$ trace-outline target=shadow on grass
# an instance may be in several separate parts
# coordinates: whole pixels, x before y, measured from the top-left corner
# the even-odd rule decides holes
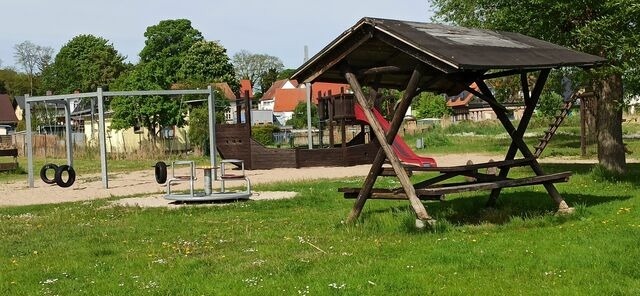
[[[510,222],[513,218],[518,217],[524,219],[554,215],[557,209],[557,205],[553,201],[546,192],[540,192],[521,191],[517,192],[508,192],[502,193],[495,208],[490,208],[485,206],[487,199],[478,196],[467,198],[458,198],[439,204],[430,207],[434,216],[443,218],[453,224],[458,225],[490,223],[500,225]],[[569,205],[574,207],[578,206],[591,207],[599,204],[622,200],[626,200],[633,197],[629,195],[611,196],[604,196],[581,194],[562,194]]]
[[[538,218],[551,219],[557,224],[584,215],[584,211],[580,211],[575,215],[562,218],[554,215],[558,207],[546,192],[535,192],[529,191],[507,192],[502,193],[495,208],[490,208],[485,206],[489,193],[488,191],[471,196],[455,197],[450,200],[425,204],[427,208],[428,213],[441,223],[449,224],[455,226],[468,226],[485,224],[502,225],[510,223],[513,219],[530,220]],[[604,196],[585,194],[562,194],[570,206],[583,209],[605,203],[630,199],[632,195]],[[389,215],[397,217],[403,217],[409,231],[413,228],[413,221],[415,216],[408,203],[388,208],[381,208],[362,212],[361,221],[381,219],[377,215]]]

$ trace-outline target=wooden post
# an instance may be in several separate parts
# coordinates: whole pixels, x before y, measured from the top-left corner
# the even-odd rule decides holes
[[[249,95],[249,91],[247,89],[244,94],[245,96],[245,122],[249,127],[250,130],[252,125],[251,106],[251,99]]]
[[[550,73],[550,69],[542,70],[537,80],[531,95],[529,93],[529,88],[526,73],[521,73],[521,85],[525,101],[525,109],[517,129],[514,133],[509,133],[512,138],[516,137],[521,139],[524,135],[539,99],[544,86]],[[511,160],[515,158],[518,148],[514,140],[513,139],[504,160]],[[502,189],[493,189],[487,202],[487,206],[495,206],[498,197]],[[508,166],[500,169],[499,177],[505,178],[508,174],[510,169]],[[482,93],[486,92],[483,88]],[[486,94],[492,96],[492,94]]]
[[[334,129],[334,105],[335,107],[334,101],[335,97],[329,97],[327,100],[328,117],[329,127],[329,143],[331,148],[333,148],[335,144]]]
[[[502,124],[512,139],[512,145],[515,145],[525,158],[531,158],[532,160],[530,166],[536,175],[540,176],[545,174],[544,172],[532,153],[522,138],[526,129],[526,125],[522,126],[525,127],[520,131],[516,129],[510,121],[503,108],[499,106],[493,95],[488,87],[484,82],[480,80],[476,82],[480,88],[484,99],[488,102]],[[552,183],[542,183],[548,193],[558,205],[558,213],[570,213],[574,209],[569,207]],[[531,115],[527,119],[527,125]],[[503,171],[505,169],[501,170],[501,176]],[[509,174],[507,170],[505,174]],[[525,120],[524,115],[522,120]]]
[[[348,218],[348,222],[352,222],[359,216],[366,201],[370,196],[372,189],[377,177],[381,172],[381,168],[386,156],[390,162],[420,222],[417,226],[423,227],[425,222],[432,226],[435,221],[427,212],[424,206],[418,198],[416,194],[415,189],[402,165],[390,146],[393,142],[404,117],[404,114],[410,105],[412,98],[415,96],[418,84],[422,76],[421,69],[417,67],[414,71],[409,82],[403,98],[393,118],[390,129],[386,135],[380,124],[372,113],[373,104],[366,99],[363,93],[360,85],[355,75],[349,70],[345,71],[345,77],[353,90],[358,103],[361,105],[371,127],[372,131],[376,137],[381,147],[378,152],[366,179],[359,193],[355,204]]]

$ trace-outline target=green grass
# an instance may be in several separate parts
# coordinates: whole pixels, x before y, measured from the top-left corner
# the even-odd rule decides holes
[[[473,153],[504,154],[511,142],[506,133],[498,134],[485,134],[473,133],[475,134],[448,133],[448,129],[435,128],[420,134],[412,135],[408,134],[403,137],[406,142],[419,154],[427,155],[431,154],[454,153]],[[551,140],[541,156],[542,158],[547,157],[573,157],[577,158],[581,157],[580,144],[579,128],[566,127],[561,127],[559,131]],[[532,147],[538,144],[538,140],[543,134],[544,129],[531,129],[528,133],[533,134],[524,138],[533,153],[534,149]],[[640,138],[625,138],[624,141],[628,148],[635,153],[626,157],[637,157],[636,154],[640,154]],[[586,149],[587,153],[586,158],[597,158],[597,142],[589,141]],[[417,138],[424,138],[425,148],[419,149],[414,148]]]
[[[427,203],[428,211],[439,220],[438,227],[432,231],[418,231],[413,227],[414,215],[406,202],[369,201],[360,220],[354,226],[342,223],[354,201],[342,199],[336,188],[361,185],[361,178],[327,181],[259,185],[258,190],[283,190],[300,192],[297,198],[290,200],[233,203],[217,207],[184,207],[177,210],[111,207],[104,200],[53,205],[0,208],[0,294],[6,295],[387,295],[635,295],[640,289],[640,269],[636,260],[640,256],[640,165],[631,164],[628,176],[605,176],[585,165],[546,165],[547,172],[571,170],[577,172],[569,183],[559,184],[558,189],[578,212],[572,216],[553,216],[554,205],[541,186],[504,190],[496,210],[483,208],[488,192],[480,192],[450,195],[445,203]],[[385,178],[380,186],[398,186],[394,179]],[[525,169],[517,169],[516,175],[527,174]]]

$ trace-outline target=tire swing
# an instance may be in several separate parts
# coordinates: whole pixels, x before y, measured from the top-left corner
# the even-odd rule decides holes
[[[58,166],[52,163],[48,163],[43,166],[40,171],[40,177],[43,182],[47,184],[56,184],[56,179],[55,177]],[[53,170],[54,174],[54,178],[52,179],[48,179],[50,178],[46,175],[49,170]]]
[[[57,185],[63,188],[69,187],[74,184],[76,178],[76,174],[74,169],[71,166],[67,165],[62,165],[57,168],[55,175],[55,181]],[[68,178],[65,182],[62,178],[62,174],[65,172],[69,173],[68,174]]]
[[[161,161],[160,161],[155,164],[154,169],[155,167],[155,179],[158,184],[163,184],[166,182],[167,178],[167,166],[165,162]]]

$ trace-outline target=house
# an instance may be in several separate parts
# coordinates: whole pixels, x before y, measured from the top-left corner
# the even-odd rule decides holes
[[[447,97],[447,107],[452,108],[452,122],[462,121],[466,120],[473,121],[494,120],[498,118],[489,104],[474,95],[474,94],[467,91],[464,91],[456,96]],[[513,115],[512,120],[519,120],[522,116],[524,109],[524,105],[520,103],[505,103],[504,105],[511,113]],[[470,87],[479,91],[479,89],[474,82]]]
[[[283,79],[282,80],[278,80],[274,82],[271,86],[262,96],[259,103],[258,110],[274,110],[276,94],[276,90],[289,89],[297,89],[298,85],[297,81],[293,80]]]
[[[287,121],[291,119],[293,116],[294,111],[297,105],[302,102],[306,102],[306,89],[302,88],[295,88],[291,89],[277,89],[275,93],[273,109],[273,115],[276,121],[277,125],[281,126],[285,126]]]
[[[213,83],[212,86],[218,90],[222,96],[226,98],[230,102],[230,107],[225,114],[225,119],[227,123],[233,123],[237,122],[238,118],[237,108],[238,104],[238,98],[226,82],[222,82],[218,83]],[[253,92],[251,84],[249,80],[241,80],[239,94],[240,92],[240,98],[244,98],[245,93],[249,92],[249,98],[253,100]],[[241,109],[240,117],[242,122],[243,119],[242,114],[244,114]],[[245,102],[240,102],[241,105]]]
[[[24,116],[25,101],[25,97],[23,96],[14,96],[15,106],[15,114],[18,120],[18,121],[22,121]]]
[[[0,135],[6,135],[14,131],[16,127],[18,122],[18,118],[16,117],[14,108],[10,96],[6,94],[0,94]]]

